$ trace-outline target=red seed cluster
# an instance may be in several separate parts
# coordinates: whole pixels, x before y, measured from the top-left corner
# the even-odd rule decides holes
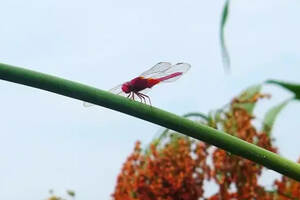
[[[113,196],[115,200],[135,200],[139,199],[148,200],[185,200],[196,199],[203,195],[203,182],[205,178],[205,172],[202,170],[208,168],[205,161],[207,155],[205,143],[198,142],[193,149],[192,146],[193,142],[184,138],[180,138],[166,145],[162,149],[158,149],[155,145],[151,145],[149,154],[142,154],[139,141],[136,143],[135,150],[128,158],[117,181],[117,185]]]
[[[300,199],[300,182],[293,180],[284,176],[283,176],[280,181],[278,180],[275,181],[274,184],[276,186],[277,190],[277,195],[279,198],[277,199],[284,200],[296,200]],[[300,159],[299,158],[298,163],[300,163]]]

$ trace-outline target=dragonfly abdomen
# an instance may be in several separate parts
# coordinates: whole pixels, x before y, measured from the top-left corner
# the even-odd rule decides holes
[[[182,72],[177,72],[172,74],[159,78],[159,81],[165,81],[169,79],[174,78],[183,74]]]

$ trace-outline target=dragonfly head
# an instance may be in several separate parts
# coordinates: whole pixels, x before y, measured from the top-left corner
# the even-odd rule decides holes
[[[131,86],[129,82],[125,83],[122,85],[122,91],[126,93],[130,93],[131,91]]]

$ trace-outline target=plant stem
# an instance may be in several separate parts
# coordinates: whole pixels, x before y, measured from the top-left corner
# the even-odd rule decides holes
[[[136,117],[162,126],[184,134],[191,137],[195,138],[216,146],[229,152],[248,159],[296,180],[300,181],[300,165],[273,153],[235,137],[202,124],[194,122],[190,120],[160,109],[127,99],[127,98],[104,91],[85,85],[53,76],[33,71],[4,64],[0,64],[0,79],[25,85],[45,90],[80,100],[92,103]]]

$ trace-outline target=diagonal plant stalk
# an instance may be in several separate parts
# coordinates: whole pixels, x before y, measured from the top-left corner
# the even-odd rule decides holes
[[[204,119],[205,121],[209,121],[209,117],[202,113],[198,112],[192,112],[185,114],[181,117],[189,118],[190,117],[198,117]],[[171,130],[167,128],[163,130],[159,135],[160,136],[156,138],[156,136],[154,140],[155,140],[155,143],[156,145],[160,143],[162,139],[166,137],[168,132]],[[149,149],[148,147],[147,149]]]
[[[4,64],[0,64],[0,79],[25,85],[45,90],[66,96],[95,104],[133,116],[162,126],[184,134],[191,137],[195,138],[216,146],[239,156],[246,158],[298,181],[300,181],[300,165],[273,153],[225,133],[176,115],[166,111],[137,102],[102,90],[75,82],[49,75],[25,69]]]

